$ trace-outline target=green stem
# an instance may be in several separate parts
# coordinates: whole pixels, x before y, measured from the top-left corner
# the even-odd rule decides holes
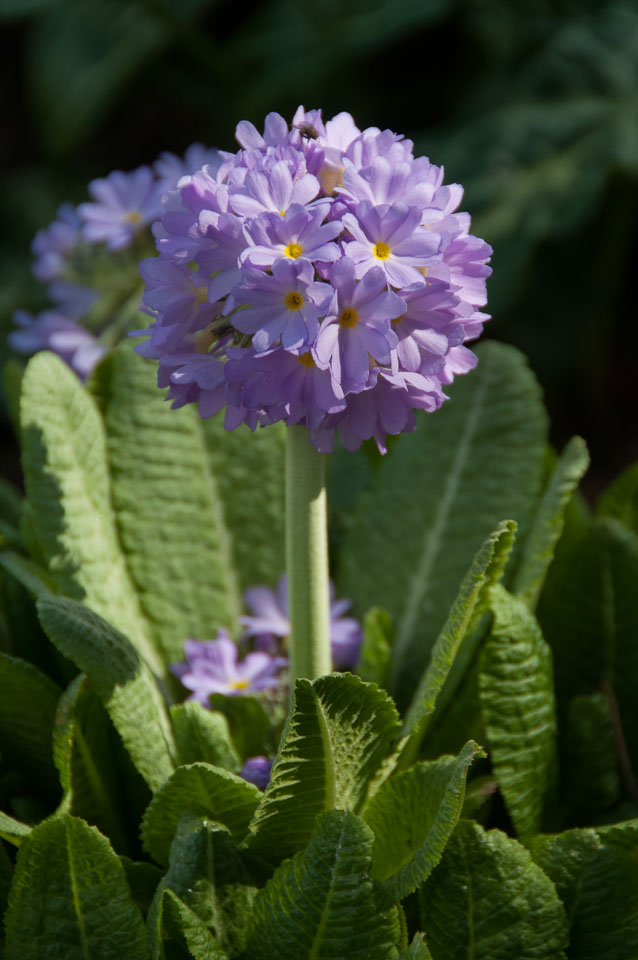
[[[328,556],[327,531],[327,503],[325,483],[325,455],[320,454],[310,443],[307,427],[293,425],[287,428],[286,465],[286,561],[288,584],[289,613],[291,624],[291,679],[306,678],[312,680],[331,671]]]

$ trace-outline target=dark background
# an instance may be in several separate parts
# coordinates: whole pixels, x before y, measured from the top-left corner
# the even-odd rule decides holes
[[[559,447],[576,431],[586,438],[594,460],[584,488],[591,499],[624,466],[638,458],[638,384],[635,292],[638,191],[638,0],[619,0],[232,0],[0,0],[0,362],[11,355],[5,342],[14,309],[44,307],[44,290],[29,277],[29,245],[35,230],[51,222],[61,201],[82,202],[90,178],[152,162],[163,149],[181,154],[192,141],[234,150],[234,124],[244,117],[262,127],[264,114],[274,109],[289,118],[298,104],[323,108],[325,118],[347,109],[360,126],[389,127],[415,140],[415,150],[446,166],[446,180],[463,182],[474,231],[494,245],[488,335],[523,348],[543,386],[552,420],[552,441]],[[3,407],[0,425],[0,474],[17,480],[19,474],[15,442]]]

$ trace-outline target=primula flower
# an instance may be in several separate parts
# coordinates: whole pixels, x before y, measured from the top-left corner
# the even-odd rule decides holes
[[[263,791],[268,785],[273,764],[273,760],[264,756],[259,755],[246,759],[238,775],[248,782],[252,783]]]
[[[156,180],[151,167],[141,167],[129,174],[116,170],[107,177],[91,181],[88,188],[94,202],[79,204],[78,215],[83,225],[81,235],[90,242],[104,241],[109,249],[116,250],[129,246],[135,235],[161,214],[161,198],[166,188],[164,183]]]
[[[360,129],[346,112],[324,122],[320,111],[299,107],[290,126],[277,113],[267,115],[263,135],[253,124],[242,121],[235,132],[241,149],[180,180],[176,190],[166,195],[161,223],[153,227],[159,253],[156,268],[143,267],[150,285],[145,304],[156,318],[147,331],[148,341],[135,349],[161,360],[158,380],[175,406],[195,401],[204,417],[224,407],[226,427],[266,425],[279,420],[308,427],[317,449],[331,450],[335,431],[353,449],[372,436],[383,451],[387,434],[415,429],[414,410],[435,410],[445,399],[443,388],[455,374],[471,369],[469,359],[457,349],[482,331],[490,246],[470,234],[470,216],[457,210],[464,193],[458,184],[445,185],[443,168],[413,154],[413,143],[391,130]],[[191,296],[180,300],[175,265],[188,266],[199,278],[209,277],[208,306],[200,299],[196,317]],[[211,377],[204,377],[205,364],[211,364]]]
[[[187,663],[172,665],[171,669],[185,687],[193,692],[188,699],[197,700],[205,705],[209,705],[209,696],[214,693],[221,693],[230,696],[247,695],[272,689],[280,683],[279,673],[287,664],[287,658],[273,657],[262,651],[248,653],[242,661],[238,661],[237,647],[225,631],[220,630],[215,640],[203,641],[188,639],[183,643]]]
[[[16,311],[13,317],[18,329],[9,334],[8,341],[11,347],[21,353],[30,354],[43,350],[50,350],[58,355],[84,380],[108,349],[102,344],[88,331],[67,317],[58,314],[52,311],[44,311],[35,317],[25,311]]]
[[[247,636],[257,638],[257,642],[262,646],[269,649],[276,648],[276,639],[286,639],[290,633],[290,624],[288,613],[287,579],[285,573],[280,577],[275,592],[263,586],[249,587],[244,596],[246,605],[254,615],[240,617],[239,622],[245,627]],[[338,669],[349,669],[357,663],[362,638],[360,623],[353,618],[342,616],[350,606],[350,601],[346,599],[335,599],[334,585],[330,583],[331,607],[330,639],[333,664]]]

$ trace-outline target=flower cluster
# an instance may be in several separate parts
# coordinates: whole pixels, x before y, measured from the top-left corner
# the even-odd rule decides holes
[[[445,398],[443,386],[475,365],[476,357],[462,344],[482,332],[490,246],[469,233],[470,217],[458,211],[463,188],[443,183],[443,170],[424,157],[414,157],[412,142],[387,130],[357,128],[347,112],[323,123],[320,111],[298,109],[290,127],[279,114],[268,114],[263,135],[249,122],[240,122],[235,133],[241,148],[235,153],[220,153],[214,162],[180,179],[176,189],[165,196],[163,218],[154,228],[159,257],[144,260],[139,268],[146,285],[144,303],[154,320],[137,351],[159,361],[158,385],[166,386],[174,407],[197,401],[200,414],[207,417],[226,407],[226,428],[279,421],[308,426],[313,444],[321,451],[331,450],[335,428],[349,450],[373,436],[383,452],[387,435],[414,429],[414,409],[436,410]]]
[[[150,224],[162,215],[162,196],[183,177],[218,159],[218,152],[194,143],[182,159],[170,153],[163,153],[153,166],[143,166],[129,173],[114,171],[106,177],[92,181],[87,188],[92,200],[75,207],[65,203],[58,209],[58,219],[37,233],[32,243],[34,277],[46,286],[52,307],[34,316],[23,310],[17,311],[14,318],[17,329],[9,335],[9,343],[17,351],[28,355],[47,348],[61,356],[82,378],[86,377],[105,352],[138,322],[141,292],[137,261],[153,251]]]

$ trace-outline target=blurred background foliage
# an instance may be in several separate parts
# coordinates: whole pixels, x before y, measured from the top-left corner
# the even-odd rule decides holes
[[[544,387],[558,447],[575,431],[586,437],[594,459],[586,490],[592,497],[622,466],[638,458],[634,269],[638,199],[638,0],[294,0],[60,0],[0,0],[0,52],[4,75],[0,91],[0,363],[10,355],[5,341],[14,309],[43,307],[45,290],[31,279],[29,245],[37,229],[51,222],[61,201],[82,202],[89,179],[152,162],[163,149],[180,154],[194,141],[233,150],[235,123],[245,117],[260,126],[270,109],[290,117],[297,105],[321,106],[326,117],[347,109],[361,126],[389,127],[415,140],[415,150],[446,166],[446,180],[463,182],[475,232],[494,246],[489,335],[523,348]],[[5,414],[0,459],[3,474],[17,476],[15,448]]]

